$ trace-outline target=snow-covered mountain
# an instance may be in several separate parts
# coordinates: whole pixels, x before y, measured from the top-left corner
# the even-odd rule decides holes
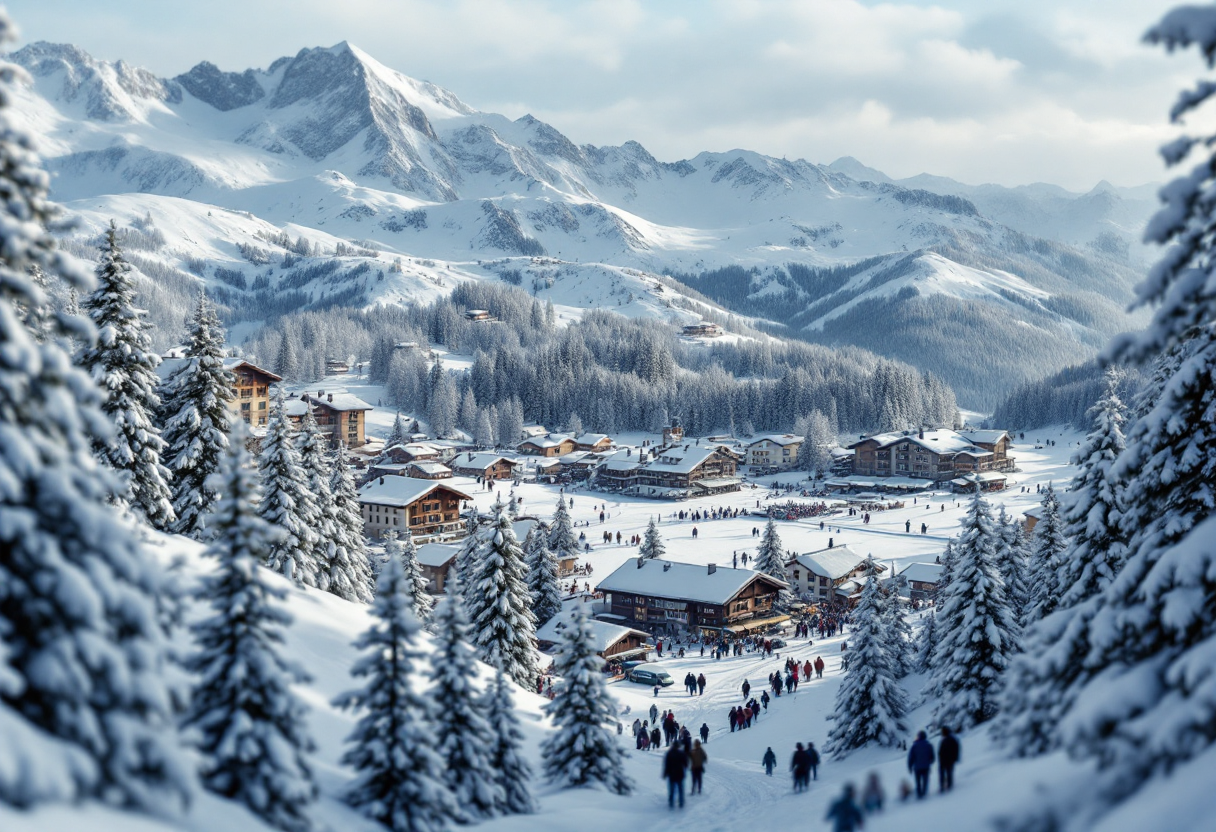
[[[1144,255],[1136,239],[1151,206],[1145,194],[1104,186],[1079,196],[1048,185],[1011,189],[923,177],[896,182],[850,158],[825,166],[738,150],[661,163],[634,141],[618,147],[577,146],[548,123],[475,111],[448,90],[397,73],[350,44],[302,50],[263,69],[228,73],[207,62],[167,80],[127,64],[99,61],[73,46],[34,43],[10,55],[34,80],[19,108],[44,142],[55,194],[82,223],[68,249],[88,257],[88,239],[113,217],[124,225],[139,268],[151,279],[149,306],[170,311],[205,281],[231,309],[231,318],[254,320],[298,306],[424,300],[463,280],[501,277],[567,307],[611,306],[624,312],[689,318],[708,303],[754,318],[775,332],[830,343],[857,344],[944,374],[968,406],[983,406],[1014,384],[1090,355],[1112,333],[1135,323],[1123,312]]]

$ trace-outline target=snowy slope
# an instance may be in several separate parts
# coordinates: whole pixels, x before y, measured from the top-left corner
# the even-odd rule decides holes
[[[873,259],[923,255],[916,290],[1023,320],[1041,333],[1048,365],[1074,361],[1114,332],[1134,325],[1123,309],[1140,269],[1135,241],[1149,206],[1143,195],[1102,186],[1080,196],[1049,186],[1010,189],[966,186],[928,176],[897,183],[850,158],[825,166],[743,150],[702,153],[688,160],[663,163],[634,141],[618,147],[577,146],[553,127],[527,115],[516,120],[474,110],[446,89],[402,75],[346,42],[278,59],[269,68],[227,72],[205,62],[170,80],[126,64],[99,61],[73,46],[36,43],[10,55],[34,80],[16,104],[27,127],[41,137],[56,197],[84,220],[81,243],[111,216],[123,223],[151,214],[166,242],[146,256],[218,289],[231,319],[256,320],[288,307],[425,300],[463,278],[496,278],[476,264],[508,258],[554,258],[566,276],[589,269],[574,292],[533,273],[523,286],[562,305],[617,307],[621,282],[598,281],[606,268],[678,276],[723,307],[817,339],[825,322],[848,315],[860,302],[892,301],[899,293],[868,291],[864,299],[844,279],[810,292],[793,273],[796,267],[824,271]],[[287,277],[281,251],[262,243],[270,259],[240,264],[234,245],[258,231],[314,240],[328,258],[340,242],[381,251],[368,279]],[[905,328],[893,326],[885,343],[866,342],[870,349],[924,366]],[[699,278],[731,265],[756,276],[711,290]],[[945,366],[935,368],[958,386],[962,402],[979,407],[987,398]],[[386,271],[399,256],[405,262],[434,262],[425,274]],[[213,220],[224,212],[245,216],[246,228]],[[968,273],[966,280],[929,280],[927,276]],[[964,283],[989,287],[982,293],[958,288]],[[996,356],[1009,352],[999,340],[990,344]]]

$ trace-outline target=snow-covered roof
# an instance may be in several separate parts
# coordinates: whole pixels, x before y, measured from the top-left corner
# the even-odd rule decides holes
[[[164,357],[156,369],[157,376],[163,381],[167,379],[178,369],[187,363],[191,359],[173,354],[168,357]],[[228,357],[223,359],[222,365],[224,369],[231,372],[244,365],[255,371],[267,375],[272,382],[282,381],[281,377],[242,358]]]
[[[304,393],[301,398],[328,409],[336,411],[363,411],[374,410],[373,406],[353,394],[342,392],[316,394]]]
[[[290,417],[296,417],[303,418],[307,409],[306,403],[302,399],[286,399],[283,404],[283,409],[286,415]]]
[[[541,425],[534,424],[530,425],[525,425],[522,430],[522,433],[525,438],[529,438],[546,435],[550,432],[547,428]]]
[[[454,492],[463,500],[473,500],[471,496],[445,482],[396,476],[388,476],[370,482],[359,491],[360,502],[394,506],[407,506],[434,490],[443,489]]]
[[[439,568],[453,561],[462,547],[460,544],[427,543],[417,547],[417,559],[421,565],[435,568]]]
[[[965,430],[958,433],[973,443],[995,444],[1003,438],[1009,438],[1008,432],[1003,430]]]
[[[558,458],[561,463],[567,465],[583,462],[591,462],[597,458],[589,452],[583,451],[575,451]]]
[[[585,433],[575,438],[576,444],[583,445],[593,446],[605,440],[610,440],[609,436],[605,434],[593,433]]]
[[[647,470],[680,474],[688,474],[712,457],[719,450],[720,446],[705,447],[701,446],[671,448],[662,452],[658,459],[646,464]]]
[[[966,474],[958,478],[951,480],[951,484],[961,487],[978,483],[999,482],[1007,481],[1007,477],[1003,474],[996,472],[989,471],[987,472],[979,472]]]
[[[639,461],[639,454],[632,451],[632,449],[622,449],[611,455],[604,463],[604,467],[609,470],[618,471],[629,471],[638,468],[641,463]]]
[[[867,559],[853,550],[846,545],[842,545],[798,555],[794,561],[817,575],[825,576],[834,581],[846,576],[860,566]],[[880,564],[875,564],[880,571],[886,568]]]
[[[944,568],[942,564],[932,563],[919,563],[908,564],[899,574],[910,581],[935,584],[939,581]]]
[[[694,601],[705,603],[724,604],[736,595],[754,579],[762,577],[785,586],[789,584],[753,570],[719,567],[711,574],[707,566],[656,559],[642,560],[640,568],[637,559],[630,559],[599,583],[596,589],[604,591],[641,594],[673,599]]]
[[[648,641],[650,636],[645,632],[621,625],[593,619],[589,619],[587,623],[593,633],[596,652],[602,653],[628,636],[634,634]],[[536,631],[537,641],[555,643],[560,641],[562,631],[570,622],[567,616],[559,614],[554,616]]]
[[[455,468],[483,470],[497,464],[500,460],[512,465],[518,464],[517,462],[504,456],[488,452],[480,453],[462,453],[450,461],[451,467]]]
[[[447,466],[441,463],[432,461],[415,461],[407,464],[407,467],[412,467],[424,473],[433,474],[451,473],[451,469]]]
[[[519,444],[530,445],[542,449],[552,448],[560,446],[564,442],[570,442],[574,441],[571,436],[563,434],[550,434],[546,436],[530,438]]]
[[[790,434],[780,435],[775,434],[758,437],[747,445],[748,448],[756,447],[766,442],[769,442],[783,447],[793,445],[800,445],[805,441],[805,437]]]
[[[953,454],[964,452],[977,456],[990,455],[991,452],[976,446],[971,438],[952,430],[938,429],[923,432],[923,436],[915,432],[906,433],[896,432],[872,435],[848,446],[853,449],[864,443],[872,441],[877,442],[879,447],[885,447],[902,442],[909,442],[939,454]]]

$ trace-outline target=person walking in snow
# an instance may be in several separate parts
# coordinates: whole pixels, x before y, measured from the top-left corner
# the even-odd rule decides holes
[[[698,695],[703,695],[706,684],[706,679],[703,673],[697,675],[696,682],[698,691]]]
[[[809,786],[810,765],[809,755],[799,741],[792,757],[790,767],[793,773],[794,793],[805,791]]]
[[[709,726],[704,722],[699,731],[702,743],[707,743],[710,732]]]
[[[953,789],[953,774],[954,766],[961,760],[961,747],[957,738],[951,731],[949,727],[943,726],[941,730],[942,739],[939,745],[938,754],[939,780],[939,792],[944,793]]]
[[[649,710],[650,718],[649,722],[653,725],[658,723],[657,722],[659,715],[659,710],[656,704],[652,704]]]
[[[691,794],[702,794],[703,774],[708,758],[700,740],[694,740],[691,749],[688,753],[691,775]]]
[[[809,760],[812,779],[817,780],[817,770],[821,760],[819,752],[816,750],[813,742],[808,742],[807,752]]]
[[[922,730],[918,732],[917,738],[913,743],[908,752],[908,770],[914,774],[917,798],[922,800],[928,792],[930,772],[936,756],[932,744],[928,741],[926,732]]]
[[[855,791],[853,786],[850,782],[844,786],[842,796],[832,803],[825,816],[825,820],[833,821],[833,832],[855,832],[864,828],[864,817],[854,798]]]
[[[683,808],[685,804],[684,781],[685,773],[689,764],[688,756],[684,751],[682,745],[677,743],[672,745],[664,756],[662,778],[668,781],[668,796],[669,808],[674,808],[677,794],[679,801],[679,807]]]
[[[732,707],[728,715],[730,728],[730,732],[734,733],[736,730],[738,718],[738,708]]]
[[[884,793],[877,772],[871,772],[862,796],[862,805],[865,812],[869,814],[882,811],[884,798]]]
[[[771,776],[774,768],[777,762],[777,759],[771,747],[768,747],[762,759],[762,764],[765,769],[766,775]]]
[[[815,661],[814,666],[816,673],[818,679],[822,679],[823,673],[824,672],[825,664],[822,659],[822,657],[817,657]]]
[[[749,681],[745,679],[741,687],[743,695],[744,701],[748,698],[751,688]]]

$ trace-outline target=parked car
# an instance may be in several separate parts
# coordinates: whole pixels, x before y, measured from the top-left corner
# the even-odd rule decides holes
[[[648,667],[635,667],[629,674],[627,678],[633,682],[650,686],[668,687],[674,685],[674,679],[664,670],[660,668]]]

